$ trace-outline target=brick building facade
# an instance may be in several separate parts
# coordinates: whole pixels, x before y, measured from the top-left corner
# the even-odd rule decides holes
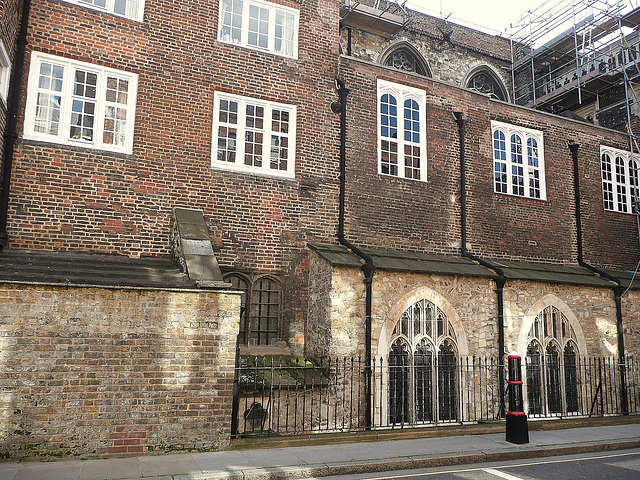
[[[223,308],[223,319],[237,308],[239,341],[245,353],[289,353],[308,356],[364,354],[369,300],[372,355],[385,358],[395,347],[415,348],[396,328],[407,311],[441,311],[451,328],[438,339],[424,335],[435,351],[446,346],[456,355],[498,355],[514,351],[526,358],[536,320],[545,312],[561,315],[568,333],[558,343],[583,355],[617,355],[624,332],[628,355],[637,355],[640,335],[637,323],[640,283],[632,275],[640,259],[636,217],[627,198],[603,205],[603,188],[625,186],[632,197],[633,180],[603,182],[603,156],[630,151],[629,135],[512,104],[509,41],[381,2],[258,0],[183,1],[179,8],[165,0],[31,0],[28,18],[17,14],[23,2],[4,2],[2,42],[10,58],[14,58],[20,23],[28,22],[22,85],[7,98],[17,106],[17,142],[3,157],[6,228],[2,258],[23,252],[96,255],[144,260],[170,258],[174,211],[183,208],[202,212],[214,257],[222,272],[217,296],[242,294],[242,304]],[[345,238],[373,257],[372,298],[368,298],[356,249],[341,246],[335,236],[343,213]],[[202,423],[221,427],[220,435],[203,434],[193,448],[223,443],[229,425],[209,418]],[[214,373],[229,380],[228,356],[236,343],[225,324],[221,343],[225,369]],[[164,430],[150,421],[144,437],[148,451],[158,446]],[[53,325],[69,321],[67,308],[56,302],[50,313]],[[16,324],[36,319],[3,317],[3,331],[10,337]],[[206,358],[217,341],[204,336],[194,340]],[[202,310],[184,309],[185,325],[199,324]],[[164,314],[147,317],[157,323],[143,341],[152,346]],[[196,289],[175,304],[200,303]],[[349,87],[345,105],[337,103],[340,84]],[[215,378],[207,377],[198,385],[215,390]],[[25,278],[4,274],[2,281],[25,283]],[[2,436],[8,451],[21,442]],[[342,161],[346,164],[343,191],[339,180]],[[7,145],[5,108],[0,117]],[[98,454],[120,453],[101,445]],[[111,342],[98,331],[95,342]],[[19,307],[22,296],[7,295]],[[2,388],[15,388],[8,376]]]

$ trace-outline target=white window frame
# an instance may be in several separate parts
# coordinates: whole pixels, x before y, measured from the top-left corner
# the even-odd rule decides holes
[[[278,103],[216,91],[214,97],[211,168],[295,179],[297,107],[293,105]],[[262,134],[261,153],[261,166],[247,165],[246,158],[252,154],[246,146],[251,144],[247,137],[257,133]],[[219,156],[225,156],[226,149],[220,144],[220,136],[221,129],[233,128],[236,132],[233,150],[235,160],[222,160]],[[272,168],[272,149],[282,147],[282,138],[287,138],[286,169]],[[263,128],[252,127],[247,124],[247,107],[258,107],[264,109]],[[232,124],[221,119],[221,105],[222,101],[237,103],[237,122]],[[273,117],[274,111],[288,113],[288,132],[284,133],[273,130],[275,123]],[[272,142],[276,137],[280,139],[279,146],[272,146]]]
[[[600,166],[602,182],[603,200],[603,210],[621,213],[634,214],[633,197],[640,197],[638,181],[640,174],[638,170],[640,166],[640,154],[634,154],[631,152],[606,146],[600,146]],[[608,168],[606,168],[605,159],[606,155],[608,158]],[[635,172],[632,172],[632,168],[635,168]]]
[[[97,5],[94,0],[63,0],[69,3],[81,6],[90,9],[129,19],[134,21],[141,22],[143,21],[145,0],[134,0],[138,5],[137,12],[130,12],[120,13],[116,12],[116,2],[121,0],[99,0]],[[99,4],[104,2],[104,6]],[[131,0],[125,0],[128,2]]]
[[[276,55],[298,59],[299,10],[270,2],[259,0],[220,0],[218,23],[218,41],[251,49],[270,53]],[[267,44],[263,46],[251,44],[250,31],[252,23],[250,11],[256,9],[268,14],[267,29],[259,33],[267,38]],[[292,29],[290,42],[293,44],[289,52],[277,46],[277,36],[279,31],[283,35],[282,31],[276,28],[276,17],[285,15],[291,19],[291,23],[288,28]],[[233,25],[232,19],[234,4],[238,11],[235,16],[235,21],[241,25]],[[288,41],[284,37],[280,37],[281,46]],[[232,6],[230,11],[225,10],[225,6]],[[285,28],[283,24],[279,28]]]
[[[10,58],[3,43],[0,39],[0,98],[4,101],[6,106],[8,94],[10,79],[11,67],[11,63]]]
[[[546,200],[546,189],[543,133],[544,132],[501,122],[491,121],[492,166],[494,191],[497,193],[538,200]],[[504,133],[504,149],[497,147],[495,135],[498,131]],[[506,179],[497,180],[497,164],[503,165],[507,169],[501,173],[506,173]],[[519,139],[521,148],[517,149],[518,142],[513,142],[514,138]],[[517,178],[522,178],[522,183],[517,182]],[[535,194],[539,190],[539,196]]]
[[[56,143],[73,146],[131,154],[133,150],[133,143],[138,76],[135,74],[38,52],[32,52],[25,116],[24,137],[26,139]],[[97,76],[96,92],[95,107],[92,139],[80,138],[72,138],[71,134],[74,96],[74,80],[76,71],[88,72]],[[61,98],[59,105],[59,124],[56,133],[48,133],[40,131],[36,128],[39,93],[55,94]],[[125,136],[122,144],[105,143],[104,139],[105,123],[107,112],[112,112],[114,108],[127,111],[123,129],[117,133]],[[56,91],[43,89],[39,87],[40,75],[40,66],[44,63],[53,65],[62,70],[61,91]],[[126,103],[107,102],[107,77],[128,82]]]
[[[426,129],[426,94],[424,90],[378,79],[377,86],[377,127],[378,173],[382,175],[427,182],[427,152]],[[391,115],[383,112],[382,100],[385,95],[391,95],[396,101],[396,125],[386,125],[390,120]],[[417,104],[417,109],[410,108],[410,111],[419,115],[417,122],[411,120],[411,131],[405,131],[405,105],[407,101]],[[389,149],[396,148],[397,164],[395,173],[386,159],[392,154]],[[420,166],[407,165],[405,153],[407,148],[416,156],[412,157],[418,160]],[[406,134],[410,135],[410,139],[406,140]],[[417,132],[414,124],[418,123]],[[397,130],[394,137],[393,129]],[[414,178],[416,173],[419,178]]]

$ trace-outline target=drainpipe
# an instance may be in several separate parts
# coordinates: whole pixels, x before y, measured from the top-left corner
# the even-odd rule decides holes
[[[17,121],[20,96],[20,89],[23,80],[25,53],[27,42],[27,32],[31,0],[24,0],[23,4],[20,30],[16,45],[16,50],[7,104],[8,110],[7,123],[5,127],[3,158],[3,172],[0,199],[0,252],[8,243],[7,223],[11,174],[15,142],[18,136],[17,131]]]
[[[372,257],[346,239],[344,232],[345,204],[346,176],[346,103],[349,90],[343,81],[336,80],[337,91],[340,101],[331,103],[332,112],[340,114],[340,175],[339,220],[337,236],[339,243],[345,246],[362,259],[363,263],[362,269],[364,273],[365,297],[365,429],[370,430],[372,426],[372,381],[371,377],[372,355],[371,349],[372,335],[372,282],[375,271],[375,265]]]
[[[505,399],[504,358],[505,349],[504,326],[504,287],[506,283],[506,278],[503,271],[497,266],[469,252],[467,248],[467,213],[466,190],[466,171],[465,144],[466,126],[467,118],[465,114],[461,112],[453,112],[454,118],[458,126],[460,158],[460,195],[461,217],[461,255],[472,260],[485,267],[495,272],[499,277],[495,279],[498,315],[497,318],[499,359],[498,371],[500,395],[500,402],[499,417],[504,417],[506,412]]]
[[[616,283],[616,287],[613,287],[614,299],[616,307],[616,319],[618,346],[620,380],[621,402],[621,408],[624,415],[628,415],[628,401],[626,387],[626,366],[624,342],[624,335],[621,298],[624,290],[619,279],[585,262],[583,256],[583,242],[581,218],[581,205],[579,175],[578,158],[579,144],[569,141],[568,145],[572,156],[574,183],[575,207],[575,213],[577,236],[577,246],[578,264],[583,267],[606,279]]]

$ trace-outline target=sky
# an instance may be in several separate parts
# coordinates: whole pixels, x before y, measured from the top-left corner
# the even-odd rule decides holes
[[[491,33],[510,34],[510,23],[517,24],[518,20],[529,10],[534,10],[546,0],[422,0],[407,0],[406,6],[411,9],[420,11],[440,18],[449,16],[448,20],[454,23],[459,23]]]
[[[507,36],[512,32],[510,24],[514,24],[515,31],[520,20],[531,11],[546,12],[555,4],[560,3],[571,5],[570,1],[564,0],[406,0],[406,6],[411,9],[419,11],[441,18],[449,16],[449,21],[471,27],[489,33]],[[638,4],[638,0],[595,0],[613,4],[617,1],[629,8]],[[586,3],[586,1],[577,3]]]

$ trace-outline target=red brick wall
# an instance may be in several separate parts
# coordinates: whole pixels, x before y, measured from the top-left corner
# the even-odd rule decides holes
[[[22,140],[16,153],[9,218],[9,247],[39,250],[76,250],[133,255],[169,255],[169,227],[174,206],[203,209],[222,268],[270,272],[285,278],[285,288],[294,298],[283,311],[285,337],[288,323],[300,322],[305,311],[306,241],[330,241],[336,229],[337,168],[337,121],[328,104],[335,96],[339,0],[288,1],[283,3],[300,10],[299,60],[292,60],[217,42],[218,1],[206,2],[187,0],[178,9],[171,0],[147,2],[142,24],[56,0],[34,0],[29,42],[32,49],[138,73],[139,82],[133,155],[122,155]],[[286,180],[211,169],[213,94],[219,90],[298,106],[296,180]]]
[[[32,286],[3,284],[0,289],[0,441],[0,458],[126,455],[189,449],[214,450],[228,445],[230,433],[233,373],[240,302],[238,295],[215,292]]]
[[[572,159],[567,144],[570,139],[580,144],[580,169],[585,259],[597,265],[633,269],[640,257],[634,216],[603,211],[599,156],[600,144],[606,144],[628,149],[627,138],[621,134],[496,101],[428,79],[402,73],[356,60],[343,57],[340,72],[351,88],[348,109],[347,235],[352,241],[374,247],[453,254],[460,253],[459,138],[452,111],[464,111],[468,117],[466,138],[467,188],[467,236],[469,249],[478,255],[557,263],[576,263],[577,255]],[[427,95],[427,134],[428,182],[403,180],[377,174],[376,101],[376,78],[426,89]],[[491,119],[542,131],[544,136],[545,172],[547,201],[542,201],[494,193],[492,163]]]

